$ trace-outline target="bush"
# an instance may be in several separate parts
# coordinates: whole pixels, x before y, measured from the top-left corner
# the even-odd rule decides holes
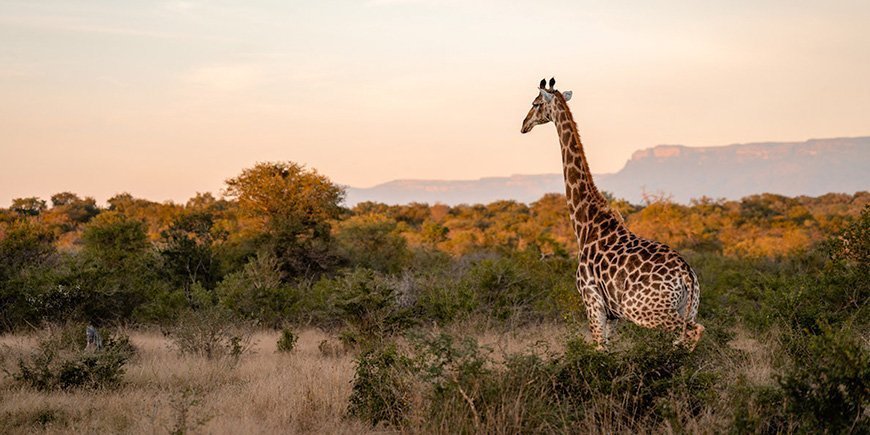
[[[126,335],[104,335],[103,348],[97,351],[85,351],[84,335],[85,327],[79,324],[71,324],[61,329],[53,332],[46,338],[40,341],[36,351],[28,358],[21,358],[18,362],[18,372],[10,374],[16,381],[39,390],[65,390],[81,388],[88,389],[114,388],[120,385],[127,362],[136,352]]]
[[[506,355],[503,362],[494,359],[486,348],[482,348],[471,338],[458,339],[446,334],[407,336],[413,347],[409,353],[400,353],[394,344],[365,354],[359,358],[352,399],[353,415],[362,416],[373,424],[384,423],[396,425],[421,424],[410,431],[432,432],[487,433],[493,432],[530,433],[562,431],[579,432],[603,428],[607,431],[630,432],[665,424],[679,428],[681,423],[677,416],[698,416],[715,398],[715,375],[700,368],[697,353],[691,354],[684,349],[674,347],[670,334],[639,331],[625,350],[613,353],[599,353],[581,339],[570,339],[563,355],[555,355],[533,349],[524,353]],[[415,390],[416,408],[410,409],[409,385]]]
[[[411,359],[399,352],[395,344],[389,344],[385,346],[370,349],[362,353],[357,359],[355,373],[348,411],[349,415],[368,421],[373,426],[382,423],[397,425],[403,424],[410,408],[411,380],[409,374],[412,369]]]
[[[732,415],[730,425],[735,433],[789,433],[796,432],[784,406],[785,401],[782,390],[774,386],[753,386],[745,378],[741,377],[729,389],[728,394],[730,398],[726,403]]]
[[[202,356],[211,359],[218,359],[226,357],[237,358],[250,349],[251,334],[249,325],[235,316],[230,311],[218,306],[213,306],[197,310],[189,310],[180,317],[176,325],[169,330],[168,334],[170,339],[181,354],[186,354]]]
[[[442,325],[468,316],[473,312],[477,304],[476,298],[471,289],[466,286],[458,285],[457,279],[445,274],[432,274],[418,277],[417,282],[418,287],[416,297],[415,311],[424,319],[435,321]]]
[[[357,269],[334,281],[337,288],[333,294],[333,304],[349,329],[343,332],[342,336],[344,343],[363,347],[376,346],[382,340],[404,329],[413,323],[412,311],[410,307],[400,305],[397,283],[378,273],[365,269]]]
[[[578,302],[574,288],[574,281],[576,262],[558,257],[543,259],[533,250],[512,255],[488,257],[473,262],[467,272],[463,274],[459,286],[467,293],[474,296],[473,305],[475,310],[497,320],[518,322],[558,318],[562,310]]]
[[[338,247],[339,254],[356,267],[362,267],[388,273],[396,273],[401,271],[411,255],[408,249],[406,240],[398,231],[396,221],[379,214],[369,214],[353,216],[343,221],[338,225],[335,237]]]
[[[285,328],[281,330],[281,335],[277,342],[277,351],[287,353],[291,352],[295,347],[298,340],[298,336],[289,329]]]
[[[429,336],[410,337],[415,346],[416,374],[429,388],[427,398],[430,402],[427,418],[433,421],[451,422],[452,430],[459,432],[481,432],[481,412],[478,408],[489,404],[486,390],[494,390],[487,385],[493,382],[491,366],[492,362],[486,349],[480,348],[475,340],[469,337],[457,340],[446,332]]]
[[[793,363],[779,378],[779,382],[784,392],[790,411],[809,428],[825,428],[832,433],[850,432],[855,428],[867,428],[870,423],[870,417],[867,413],[867,402],[870,397],[870,354],[849,329],[835,330],[829,327],[822,327],[823,332],[818,335],[808,335],[797,343],[792,343]]]
[[[216,288],[215,292],[223,305],[242,317],[260,320],[270,325],[275,325],[286,313],[288,306],[293,304],[294,300],[292,292],[286,292],[287,288],[282,285],[282,278],[279,261],[274,255],[261,253],[255,257],[251,258],[240,271],[227,275]]]

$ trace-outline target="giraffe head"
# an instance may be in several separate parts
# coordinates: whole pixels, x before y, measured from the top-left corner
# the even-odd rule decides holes
[[[572,97],[572,91],[566,91],[562,94],[554,88],[555,81],[552,77],[549,82],[549,89],[545,88],[547,84],[546,79],[542,79],[539,85],[539,95],[533,100],[531,109],[523,122],[521,133],[525,134],[532,130],[536,125],[544,124],[553,121],[557,112],[556,105],[559,96],[567,102]]]

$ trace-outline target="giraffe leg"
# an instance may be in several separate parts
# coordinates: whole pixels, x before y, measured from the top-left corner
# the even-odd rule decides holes
[[[607,317],[603,299],[599,293],[594,283],[577,279],[577,284],[578,290],[581,294],[586,310],[591,336],[596,345],[596,350],[605,350],[607,345]]]
[[[605,325],[604,338],[607,343],[609,343],[611,338],[614,336],[615,330],[618,323],[618,319],[607,319]]]
[[[587,317],[589,321],[589,325],[592,338],[595,344],[596,349],[602,351],[607,349],[608,343],[607,325],[606,314],[603,307],[587,304]]]
[[[698,342],[701,338],[706,327],[698,323],[690,322],[687,326],[684,337],[682,338],[683,342],[688,348],[691,353],[696,347]]]
[[[691,320],[686,322],[682,321],[678,323],[669,323],[663,326],[663,329],[677,333],[674,342],[674,346],[684,346],[691,352],[694,350],[702,336],[705,329],[704,326]]]

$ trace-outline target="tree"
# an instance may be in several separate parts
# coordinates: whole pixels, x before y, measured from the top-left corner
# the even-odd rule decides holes
[[[62,284],[67,287],[81,289],[81,298],[78,304],[79,316],[90,321],[128,319],[138,307],[146,302],[165,287],[165,281],[161,280],[160,265],[147,237],[147,227],[144,222],[115,211],[107,211],[100,214],[84,227],[82,236],[83,250],[70,267],[71,271]]]
[[[423,242],[425,246],[431,249],[437,249],[437,245],[442,242],[447,240],[447,236],[449,232],[448,228],[436,222],[429,220],[427,220],[422,223],[421,236]]]
[[[341,254],[353,264],[382,272],[399,272],[409,256],[406,239],[397,232],[397,222],[382,215],[370,215],[354,216],[340,223],[335,235]]]
[[[84,253],[100,260],[110,267],[118,266],[130,258],[142,254],[149,246],[144,222],[130,218],[121,213],[110,211],[99,214],[85,229],[82,236],[84,244]]]
[[[146,226],[146,233],[149,239],[153,241],[159,238],[160,231],[168,227],[174,218],[183,211],[183,207],[171,202],[158,203],[144,199],[134,197],[128,193],[120,193],[108,199],[109,206],[109,210],[123,214],[129,218],[144,222]]]
[[[70,204],[81,200],[75,193],[69,192],[61,192],[51,196],[51,202],[53,207],[58,207]]]
[[[32,220],[20,219],[13,222],[0,233],[0,324],[5,328],[16,326],[27,320],[35,320],[36,312],[31,296],[37,293],[47,275],[46,271],[53,265],[56,252],[54,245],[55,236],[48,228]]]
[[[70,192],[61,192],[51,196],[52,209],[51,213],[58,218],[65,231],[69,231],[75,228],[77,225],[86,223],[99,213],[99,209],[94,198],[90,197],[82,199],[75,194]]]
[[[225,193],[228,197],[236,199],[241,213],[254,219],[265,247],[270,248],[282,264],[282,268],[288,277],[297,277],[326,270],[330,262],[330,220],[338,218],[341,211],[340,203],[344,195],[343,189],[315,171],[293,162],[268,162],[245,170],[237,177],[227,180]]]
[[[42,212],[46,210],[46,202],[38,197],[28,197],[24,198],[17,198],[13,199],[10,209],[21,216],[37,216]]]
[[[161,232],[162,247],[159,252],[163,258],[165,270],[173,282],[182,286],[189,300],[191,296],[190,291],[192,285],[199,282],[207,289],[213,288],[219,279],[218,262],[213,248],[216,243],[226,238],[226,232],[214,229],[214,216],[208,212],[196,211],[178,216],[173,222],[168,229]]]
[[[52,232],[41,225],[24,220],[19,220],[11,224],[0,236],[0,279],[15,273],[24,267],[41,265],[55,253],[54,242],[55,238]]]

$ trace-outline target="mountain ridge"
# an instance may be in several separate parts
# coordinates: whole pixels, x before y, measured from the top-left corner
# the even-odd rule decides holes
[[[620,171],[592,175],[599,189],[636,203],[642,202],[646,194],[662,195],[683,203],[703,196],[715,198],[736,199],[752,194],[768,192],[791,196],[804,195],[819,195],[830,192],[852,193],[870,188],[870,179],[865,168],[870,167],[870,136],[812,139],[800,142],[757,142],[705,147],[665,144],[636,150]],[[452,205],[463,203],[486,203],[501,199],[532,202],[547,193],[564,193],[562,173],[548,174],[518,174],[502,177],[486,177],[473,180],[441,180],[407,179],[394,180],[368,188],[348,187],[346,203],[350,206],[366,201],[400,204],[414,202],[442,203]]]

